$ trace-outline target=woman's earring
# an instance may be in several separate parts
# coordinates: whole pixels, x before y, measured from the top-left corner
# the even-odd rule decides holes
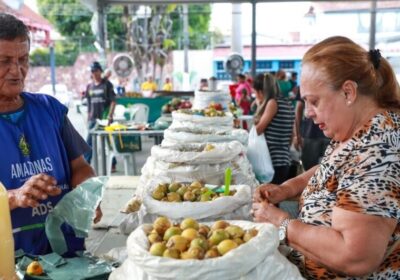
[[[347,101],[347,105],[349,106],[353,103],[350,101],[351,100]]]

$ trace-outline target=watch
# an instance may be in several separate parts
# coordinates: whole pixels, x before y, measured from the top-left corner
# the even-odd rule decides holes
[[[296,219],[285,218],[287,219],[284,219],[280,226],[279,226],[278,230],[279,240],[281,244],[287,244],[287,228],[290,222]]]

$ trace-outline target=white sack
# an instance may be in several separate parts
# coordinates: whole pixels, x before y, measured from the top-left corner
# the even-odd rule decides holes
[[[242,185],[240,184],[248,185],[253,189],[258,185],[258,181],[256,179],[251,166],[245,155],[239,155],[233,160],[225,163],[209,164],[202,164],[198,165],[192,164],[184,164],[170,163],[158,160],[151,156],[148,158],[142,169],[141,184],[137,187],[139,197],[140,193],[148,181],[154,178],[165,177],[177,182],[186,182],[198,180],[203,181],[209,184],[213,184],[222,185],[224,182],[225,171],[229,166],[232,170],[232,184],[237,185]]]
[[[181,113],[177,111],[173,111],[172,114],[173,122],[175,121],[188,122],[195,123],[204,126],[208,125],[217,126],[233,126],[233,115],[230,113],[226,112],[224,116],[218,117],[220,116],[211,117],[199,115],[191,114]]]
[[[229,221],[231,224],[240,226],[245,229],[258,228],[258,235],[246,243],[231,251],[224,256],[212,259],[198,260],[178,260],[160,257],[152,256],[148,251],[149,244],[146,236],[141,227],[135,230],[129,237],[127,243],[128,258],[121,267],[114,271],[110,276],[110,280],[130,279],[141,280],[190,279],[213,280],[242,280],[275,279],[303,279],[300,274],[297,268],[279,253],[277,249],[279,241],[278,240],[277,229],[271,224],[261,224],[243,221]]]
[[[212,217],[218,217],[232,212],[246,205],[250,206],[246,209],[250,212],[251,198],[251,190],[249,186],[245,185],[232,185],[231,189],[237,192],[232,196],[220,197],[214,200],[205,202],[189,202],[185,201],[181,202],[167,202],[155,200],[151,195],[153,190],[158,186],[157,181],[150,181],[143,195],[143,205],[146,209],[147,213],[154,214],[157,216],[165,216],[173,220],[183,219],[187,217],[191,217],[197,220]],[[250,218],[249,213],[242,213],[246,216],[240,219]]]
[[[218,91],[212,92],[214,91],[201,91],[197,90],[196,92],[195,90],[195,96],[192,108],[195,109],[204,109],[208,107],[211,102],[217,103],[221,104],[224,110],[228,109],[229,103],[230,103],[232,99],[229,93],[229,92]]]
[[[164,139],[162,145],[165,143],[194,143],[217,142],[227,142],[237,140],[247,147],[248,139],[248,131],[241,129],[235,129],[225,132],[221,133],[210,128],[202,131],[200,127],[199,129],[191,131],[180,131],[169,129],[164,130]]]
[[[171,145],[153,146],[151,149],[151,156],[157,160],[161,160],[166,162],[175,163],[201,164],[206,163],[217,163],[231,161],[241,153],[246,153],[244,146],[239,141],[233,141],[225,143],[189,143],[190,144],[183,143]],[[207,144],[215,146],[212,150],[206,151],[204,149]]]

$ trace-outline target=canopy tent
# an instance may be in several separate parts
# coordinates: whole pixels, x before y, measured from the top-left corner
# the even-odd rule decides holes
[[[147,5],[154,4],[167,4],[169,3],[182,4],[217,3],[252,3],[252,16],[251,49],[251,73],[254,77],[256,70],[256,4],[264,2],[303,2],[300,0],[237,0],[212,0],[214,1],[208,0],[79,0],[87,7],[98,14],[97,21],[97,27],[99,32],[98,36],[100,45],[105,51],[105,6],[117,4],[143,4]],[[370,43],[369,45],[370,49],[375,48],[376,18],[377,0],[371,0],[371,13]],[[311,2],[343,2],[343,0],[334,0],[330,1],[322,0],[314,0]],[[355,0],[352,2],[365,2],[365,0]]]

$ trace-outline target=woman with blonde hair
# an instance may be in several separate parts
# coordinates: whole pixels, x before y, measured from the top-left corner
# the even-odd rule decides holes
[[[271,183],[279,184],[283,182],[288,178],[291,160],[289,151],[294,123],[294,110],[289,100],[281,96],[278,84],[274,76],[268,73],[266,74],[257,76],[253,83],[253,87],[255,91],[257,108],[254,118],[254,122],[258,135],[264,134],[271,157],[275,173]]]
[[[297,265],[306,279],[379,279],[400,279],[400,130],[400,90],[393,71],[386,59],[381,56],[379,50],[366,50],[349,39],[337,36],[326,39],[312,47],[304,56],[301,80],[301,97],[305,100],[307,114],[331,141],[319,166],[310,169],[301,175],[285,182],[279,186],[268,184],[258,187],[254,196],[253,212],[256,221],[274,223],[279,229],[280,240],[294,249],[288,257]],[[291,219],[289,214],[275,207],[274,204],[300,194],[300,213],[298,219]]]

